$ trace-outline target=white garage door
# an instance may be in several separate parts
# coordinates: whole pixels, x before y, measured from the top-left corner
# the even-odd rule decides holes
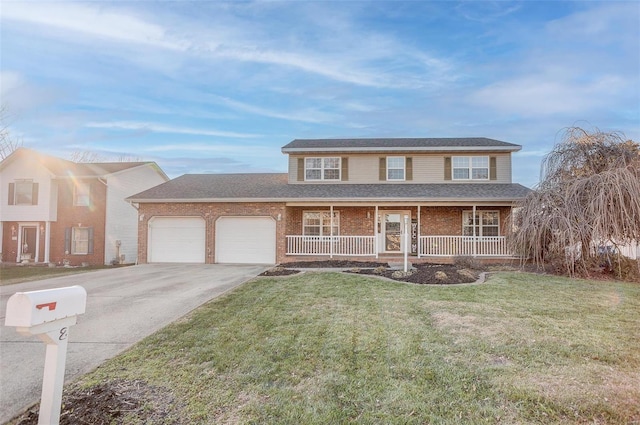
[[[205,263],[205,221],[199,217],[155,217],[150,220],[149,226],[148,245],[148,262],[153,263]]]
[[[243,263],[266,264],[274,264],[276,260],[276,222],[270,217],[221,217],[216,222],[216,237],[215,250],[217,263]]]

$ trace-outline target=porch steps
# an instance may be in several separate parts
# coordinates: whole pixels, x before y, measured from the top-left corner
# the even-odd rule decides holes
[[[389,268],[393,270],[404,270],[404,262],[389,262]],[[407,262],[407,266],[409,270],[413,268],[413,264],[409,261]]]

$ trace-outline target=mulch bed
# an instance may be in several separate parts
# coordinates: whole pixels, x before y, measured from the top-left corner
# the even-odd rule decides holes
[[[447,264],[417,264],[410,272],[405,274],[402,270],[396,270],[389,268],[389,263],[358,261],[336,260],[328,260],[324,261],[310,261],[286,263],[277,266],[261,274],[260,276],[286,276],[300,272],[293,269],[318,268],[344,268],[349,273],[380,276],[399,281],[420,284],[452,284],[471,283],[477,281],[482,270],[473,269]]]

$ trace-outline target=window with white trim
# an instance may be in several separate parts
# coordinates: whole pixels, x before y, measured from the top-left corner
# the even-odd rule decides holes
[[[341,179],[341,157],[309,157],[305,159],[305,180],[309,181],[320,180],[329,180],[333,181]]]
[[[331,236],[331,211],[305,211],[303,214],[303,235],[308,236]],[[333,235],[335,236],[339,235],[340,229],[340,216],[339,211],[334,211],[333,216]]]
[[[74,185],[73,204],[75,206],[90,206],[90,185],[85,182],[78,182]]]
[[[34,194],[34,184],[32,180],[15,180],[14,192],[13,205],[34,205],[33,192]]]
[[[400,181],[405,180],[405,157],[389,156],[387,159],[387,180],[392,181]]]
[[[454,156],[452,159],[452,180],[489,180],[489,156]]]
[[[494,236],[499,236],[499,211],[486,211],[478,210],[474,219],[473,211],[463,211],[463,236],[474,236],[474,226],[475,228],[475,236],[485,237]]]
[[[85,255],[89,253],[89,248],[90,232],[88,227],[73,227],[72,230],[72,247],[71,253],[77,255]]]

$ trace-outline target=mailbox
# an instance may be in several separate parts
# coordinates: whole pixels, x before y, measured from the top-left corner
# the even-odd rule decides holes
[[[46,351],[41,400],[38,425],[59,425],[68,339],[68,327],[77,323],[77,315],[85,313],[87,294],[85,289],[80,286],[71,286],[62,288],[16,293],[9,298],[6,310],[5,325],[15,327],[18,332],[25,335],[37,335],[46,345]]]
[[[84,288],[78,285],[69,287],[27,292],[18,292],[9,298],[6,311],[5,326],[12,326],[17,327],[18,332],[31,335],[48,332],[53,329],[60,328],[60,325],[66,326],[75,324],[77,316],[85,312],[87,294]]]

